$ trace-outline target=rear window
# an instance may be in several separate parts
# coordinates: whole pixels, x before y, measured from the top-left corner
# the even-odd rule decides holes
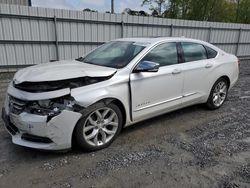
[[[209,47],[205,46],[207,53],[207,55],[208,59],[215,58],[217,55],[217,51],[216,51]]]
[[[206,50],[203,45],[195,43],[188,42],[184,42],[183,41],[182,46],[183,49],[185,62],[197,61],[200,60],[207,59],[207,54]]]

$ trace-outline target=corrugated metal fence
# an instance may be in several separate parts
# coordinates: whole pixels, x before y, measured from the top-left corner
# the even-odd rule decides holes
[[[72,59],[83,55],[103,43],[112,39],[124,37],[139,37],[162,36],[184,36],[208,41],[223,49],[228,52],[235,54],[241,57],[250,57],[250,25],[225,23],[207,22],[167,19],[149,17],[133,16],[118,14],[110,14],[91,12],[52,9],[1,4],[0,7],[0,68],[7,70],[18,67],[47,62],[59,59]]]
[[[0,3],[3,4],[11,4],[20,5],[31,6],[31,0],[0,0]]]

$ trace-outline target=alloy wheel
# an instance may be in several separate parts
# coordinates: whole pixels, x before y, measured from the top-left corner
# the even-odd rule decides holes
[[[93,146],[99,146],[103,145],[107,143],[113,138],[116,133],[118,129],[119,119],[118,121],[118,116],[114,110],[108,107],[105,107],[98,109],[91,113],[87,118],[84,124],[83,129],[83,136],[87,143]]]
[[[227,89],[228,91],[227,85],[224,81],[220,81],[215,87],[214,89],[213,96],[213,102],[216,107],[218,107],[222,105],[226,98],[227,94]]]

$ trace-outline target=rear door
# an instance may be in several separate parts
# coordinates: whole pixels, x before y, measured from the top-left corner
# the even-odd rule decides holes
[[[182,65],[182,70],[184,75],[183,96],[183,103],[184,105],[195,103],[204,100],[204,96],[206,96],[211,87],[209,83],[211,83],[210,81],[213,77],[213,71],[212,71],[214,67],[214,59],[212,58],[208,58],[208,53],[205,46],[201,44],[197,43],[187,42],[182,42],[181,45],[183,53],[184,58],[184,62]]]
[[[151,117],[155,115],[163,113],[168,110],[175,108],[181,105],[182,92],[183,82],[183,75],[181,69],[181,64],[178,64],[178,57],[176,43],[166,43],[160,44],[150,51],[140,62],[145,61],[150,61],[161,64],[158,72],[144,72],[136,73],[132,72],[130,76],[131,91],[132,103],[132,115],[134,121],[143,119]]]

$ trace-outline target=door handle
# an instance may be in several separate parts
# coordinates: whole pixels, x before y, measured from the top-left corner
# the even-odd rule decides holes
[[[205,66],[205,68],[210,68],[214,65],[211,63],[207,63]]]
[[[179,69],[174,69],[172,72],[172,74],[177,74],[181,73],[181,70]]]

